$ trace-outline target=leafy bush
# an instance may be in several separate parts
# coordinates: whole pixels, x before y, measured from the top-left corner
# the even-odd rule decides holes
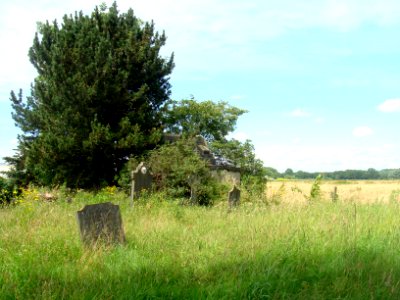
[[[114,179],[118,184],[126,193],[130,193],[131,181],[131,172],[137,167],[141,160],[142,159],[140,159],[136,157],[133,157],[129,159],[129,160],[123,167],[121,171],[119,172],[118,177]]]
[[[173,197],[190,197],[192,187],[196,192],[196,199],[192,199],[198,204],[203,205],[209,205],[219,198],[226,189],[216,179],[211,176],[211,172],[206,161],[201,158],[197,152],[194,139],[181,139],[174,143],[164,145],[152,151],[149,156],[148,161],[151,169],[156,180],[156,189],[163,190],[169,195]]]
[[[132,157],[126,164],[121,172],[117,183],[127,191],[131,185],[130,172],[136,168],[140,161],[146,161],[148,164],[153,175],[155,188],[156,190],[165,192],[168,197],[175,198],[183,198],[190,199],[192,186],[196,193],[195,204],[206,205],[210,205],[225,193],[227,192],[227,188],[211,176],[211,172],[206,161],[201,158],[196,149],[195,138],[182,138],[175,142],[162,145],[148,153],[147,157]]]
[[[398,189],[394,190],[393,190],[390,195],[389,198],[390,203],[397,203],[395,204],[399,203],[400,199],[400,190]]]
[[[2,177],[0,177],[0,205],[7,204],[8,204],[12,201],[13,195],[13,188],[9,181],[6,179]]]
[[[265,204],[269,204],[269,200],[267,199],[266,190],[265,192],[266,186],[266,180],[263,176],[247,175],[241,175],[241,187],[243,202],[257,202],[261,201],[265,203]]]
[[[245,201],[260,201],[266,202],[265,190],[267,181],[267,173],[263,165],[263,163],[260,159],[256,158],[254,145],[248,140],[241,142],[234,139],[226,141],[213,141],[211,144],[211,149],[216,153],[232,161],[235,165],[240,167],[241,179],[241,188]]]

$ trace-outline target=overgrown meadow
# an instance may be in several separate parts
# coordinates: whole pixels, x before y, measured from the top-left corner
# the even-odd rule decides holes
[[[187,206],[183,200],[171,199],[162,194],[145,196],[132,207],[126,194],[110,187],[95,194],[81,191],[71,194],[61,190],[51,191],[58,198],[53,201],[45,200],[44,191],[33,188],[23,192],[16,204],[0,209],[0,299],[143,299],[163,298],[172,299],[262,299],[400,299],[400,205],[392,195],[392,190],[387,190],[387,201],[366,202],[361,198],[348,199],[340,195],[335,203],[325,193],[312,201],[284,201],[288,195],[301,194],[286,183],[280,194],[269,185],[267,198],[258,200],[244,197],[240,207],[229,210],[225,198],[211,207]],[[80,239],[75,213],[85,205],[108,201],[120,205],[127,243],[121,246],[84,248]],[[307,196],[311,183],[306,187],[297,182],[295,186]],[[355,183],[363,190],[369,183]],[[347,184],[335,183],[340,191]],[[278,190],[282,183],[275,183]]]

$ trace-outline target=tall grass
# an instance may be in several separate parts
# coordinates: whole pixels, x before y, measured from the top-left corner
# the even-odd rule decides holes
[[[198,298],[223,299],[259,299],[263,298],[280,299],[400,299],[400,206],[394,201],[387,203],[364,204],[340,201],[332,203],[322,201],[309,204],[284,203],[268,206],[249,202],[234,210],[228,210],[227,203],[220,203],[211,208],[183,206],[176,201],[165,199],[163,195],[156,195],[138,203],[132,208],[127,197],[111,189],[95,195],[81,192],[74,195],[71,203],[61,200],[51,203],[33,199],[16,206],[0,210],[0,299],[125,299],[158,298],[180,299]],[[120,205],[127,244],[108,248],[85,249],[80,242],[75,213],[86,204],[109,201]]]

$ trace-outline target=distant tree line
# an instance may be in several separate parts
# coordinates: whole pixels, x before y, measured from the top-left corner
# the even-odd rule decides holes
[[[381,180],[400,179],[400,169],[384,169],[379,171],[373,168],[369,168],[368,170],[349,170],[329,172],[309,172],[301,171],[294,172],[292,169],[288,168],[285,172],[281,173],[275,169],[270,167],[265,167],[265,172],[269,178],[276,178],[299,179],[315,179],[321,173],[324,179],[341,180]]]

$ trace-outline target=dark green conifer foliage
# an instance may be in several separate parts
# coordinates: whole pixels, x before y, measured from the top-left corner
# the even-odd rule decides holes
[[[23,133],[19,138],[19,145],[17,155],[8,159],[14,166],[33,177],[37,183],[46,185],[63,184],[75,187],[90,187],[113,183],[115,176],[130,155],[138,155],[155,145],[161,136],[160,107],[169,98],[170,92],[169,76],[173,68],[173,56],[166,58],[160,57],[160,50],[166,40],[166,35],[155,32],[153,23],[144,23],[135,17],[131,9],[126,13],[120,14],[115,3],[106,11],[106,7],[96,8],[89,17],[81,12],[64,16],[61,26],[56,22],[40,23],[28,56],[38,73],[32,86],[31,96],[24,103],[21,92],[18,97],[12,91],[11,98],[14,111],[13,118]]]

